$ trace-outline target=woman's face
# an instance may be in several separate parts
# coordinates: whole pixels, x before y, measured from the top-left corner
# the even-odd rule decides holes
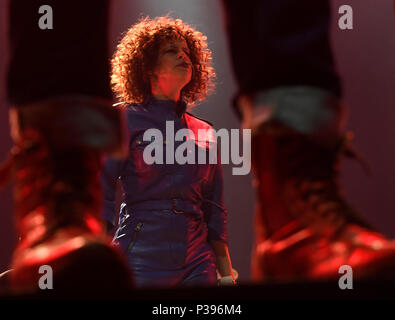
[[[186,42],[184,39],[179,39],[167,42],[162,46],[158,55],[158,60],[153,73],[158,85],[166,90],[181,90],[185,85],[189,83],[192,77],[192,64],[189,55],[190,55],[190,51]]]

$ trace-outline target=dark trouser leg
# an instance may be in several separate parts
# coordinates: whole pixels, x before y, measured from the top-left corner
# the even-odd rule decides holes
[[[59,95],[86,95],[94,97],[111,98],[111,92],[109,86],[109,69],[107,45],[108,0],[97,0],[94,5],[90,2],[73,0],[69,1],[52,0],[48,1],[36,0],[25,1],[19,0],[11,0],[10,5],[10,22],[9,33],[11,52],[8,79],[8,97],[12,106],[23,105]],[[38,21],[45,14],[39,14],[39,8],[43,5],[50,5],[53,10],[53,29],[40,30]]]
[[[297,85],[315,86],[329,91],[340,97],[340,83],[334,68],[334,64],[329,42],[329,28],[330,18],[329,1],[304,0],[300,1],[286,0],[273,1],[269,0],[253,0],[249,1],[223,0],[226,12],[226,25],[234,70],[241,94],[252,93],[282,86]]]

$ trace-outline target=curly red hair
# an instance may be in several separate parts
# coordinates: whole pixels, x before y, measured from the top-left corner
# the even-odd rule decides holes
[[[190,57],[193,67],[192,80],[181,90],[181,98],[186,102],[190,104],[204,100],[214,87],[213,79],[215,75],[214,69],[211,65],[211,51],[207,48],[206,38],[203,34],[183,22],[179,19],[174,19],[167,16],[153,19],[147,17],[142,19],[128,30],[118,45],[115,53],[111,61],[112,68],[111,81],[112,88],[117,97],[122,101],[133,103],[141,103],[151,94],[151,90],[149,74],[152,74],[157,62],[158,54],[159,50],[163,44],[171,40],[183,38],[186,42],[190,51]]]

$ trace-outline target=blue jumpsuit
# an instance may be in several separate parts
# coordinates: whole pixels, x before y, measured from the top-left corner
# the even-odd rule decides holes
[[[115,194],[117,178],[121,180],[123,195],[118,226],[114,239],[126,254],[137,286],[211,285],[216,283],[216,274],[215,255],[208,241],[215,240],[227,242],[226,222],[227,218],[223,200],[222,164],[218,163],[190,164],[165,164],[146,164],[143,159],[144,148],[152,142],[143,140],[143,134],[147,129],[156,128],[163,133],[163,152],[165,160],[166,136],[166,121],[174,121],[174,131],[185,128],[192,130],[196,139],[193,147],[207,149],[217,146],[209,141],[198,141],[197,129],[211,129],[211,124],[199,119],[185,111],[186,105],[182,103],[180,112],[175,113],[175,102],[164,100],[157,100],[152,97],[142,104],[127,104],[127,120],[130,134],[129,155],[125,161],[106,160],[102,176],[104,207],[103,218],[115,226]],[[175,141],[175,151],[182,142]],[[195,153],[197,159],[198,149]]]

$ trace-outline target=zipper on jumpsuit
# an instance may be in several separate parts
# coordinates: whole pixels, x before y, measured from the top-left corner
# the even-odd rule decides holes
[[[126,252],[127,252],[131,249],[135,242],[137,235],[137,233],[141,230],[142,224],[140,221],[135,228],[134,231],[134,232],[132,236],[132,238],[129,244],[128,245]]]

